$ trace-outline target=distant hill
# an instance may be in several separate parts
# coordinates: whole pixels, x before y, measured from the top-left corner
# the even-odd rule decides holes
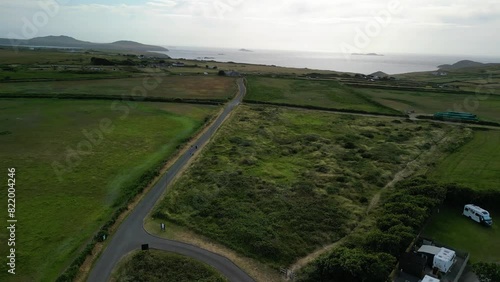
[[[146,52],[147,51],[168,51],[168,49],[159,46],[147,45],[132,41],[119,41],[111,43],[94,43],[86,41],[82,41],[68,36],[47,36],[45,37],[40,37],[24,40],[10,39],[0,38],[0,45],[8,45],[15,44],[15,46],[47,46],[54,47],[77,48],[101,50],[134,51]]]
[[[473,68],[491,66],[500,66],[500,64],[490,64],[492,63],[486,64],[472,61],[468,60],[463,60],[451,65],[447,64],[438,66],[439,70],[454,70],[466,68]]]

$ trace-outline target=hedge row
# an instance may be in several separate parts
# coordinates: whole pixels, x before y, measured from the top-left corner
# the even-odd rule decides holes
[[[371,84],[344,83],[346,84],[345,85],[353,87],[362,88],[371,88],[388,90],[411,91],[425,92],[432,93],[445,93],[449,94],[470,95],[488,95],[490,94],[484,93],[475,93],[477,92],[458,90],[454,91],[439,89],[429,89],[416,87],[400,86],[377,85]]]
[[[227,100],[221,99],[195,99],[175,98],[153,97],[140,97],[129,95],[130,96],[116,95],[104,95],[84,94],[86,95],[78,94],[59,94],[55,95],[51,94],[0,94],[0,98],[42,98],[65,99],[88,100],[118,100],[122,101],[143,102],[141,101],[150,102],[156,102],[179,103],[197,104],[214,105],[219,105],[227,102]]]
[[[500,203],[500,191],[491,189],[489,190],[477,190],[464,186],[457,184],[447,184],[447,193],[446,197],[445,204],[452,207],[462,207],[468,204],[475,204],[485,208],[489,208],[490,209],[498,207],[498,203]]]
[[[482,120],[476,121],[471,121],[461,120],[463,121],[448,120],[440,118],[436,118],[433,116],[422,116],[420,115],[416,117],[417,119],[436,120],[441,121],[452,122],[477,125],[493,126],[500,127],[500,123],[487,121],[480,121]]]
[[[329,108],[316,106],[306,105],[300,105],[283,103],[267,102],[262,101],[250,100],[245,99],[244,102],[249,104],[268,105],[275,106],[279,106],[293,108],[306,109],[326,111],[335,112],[351,113],[358,114],[362,114],[382,116],[399,117],[404,117],[407,115],[399,114],[387,114],[375,112],[371,112],[360,110],[349,109],[345,109]]]

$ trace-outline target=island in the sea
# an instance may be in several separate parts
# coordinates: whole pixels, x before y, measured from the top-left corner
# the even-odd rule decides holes
[[[350,55],[366,56],[383,56],[385,55],[374,53],[353,53]]]
[[[244,52],[254,52],[252,51],[247,49],[241,48],[243,49],[239,49],[239,51]]]

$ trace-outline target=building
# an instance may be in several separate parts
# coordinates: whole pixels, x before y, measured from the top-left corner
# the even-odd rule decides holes
[[[398,282],[424,282],[422,281],[435,282],[438,277],[438,281],[455,282],[459,281],[467,265],[470,256],[469,253],[447,247],[431,240],[419,238],[413,252],[402,255],[399,261],[400,271],[393,281]],[[423,274],[421,271],[424,264]]]
[[[226,76],[235,77],[239,77],[242,75],[238,72],[234,71],[226,71],[225,74]]]
[[[400,257],[399,262],[399,269],[404,272],[416,277],[420,277],[419,278],[424,276],[427,263],[427,259],[415,253],[405,253]]]
[[[447,72],[441,71],[436,71],[431,73],[434,75],[437,76],[447,76],[448,74]]]

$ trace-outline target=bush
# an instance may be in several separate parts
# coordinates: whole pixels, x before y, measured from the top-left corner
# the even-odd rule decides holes
[[[476,263],[472,265],[472,268],[475,273],[478,277],[480,282],[500,282],[500,265],[498,264],[493,263],[489,263],[479,262],[481,263]]]
[[[398,235],[390,233],[384,233],[379,230],[375,230],[367,234],[364,240],[363,245],[364,249],[370,252],[382,252],[387,253],[393,256],[398,256],[400,252],[400,247],[399,249],[401,239]]]
[[[299,281],[315,281],[313,282],[330,281],[357,282],[385,282],[396,263],[396,259],[390,255],[383,253],[368,253],[363,250],[356,248],[352,249],[341,247],[328,255],[320,258],[313,263],[313,269],[306,269],[303,275],[299,277]]]

